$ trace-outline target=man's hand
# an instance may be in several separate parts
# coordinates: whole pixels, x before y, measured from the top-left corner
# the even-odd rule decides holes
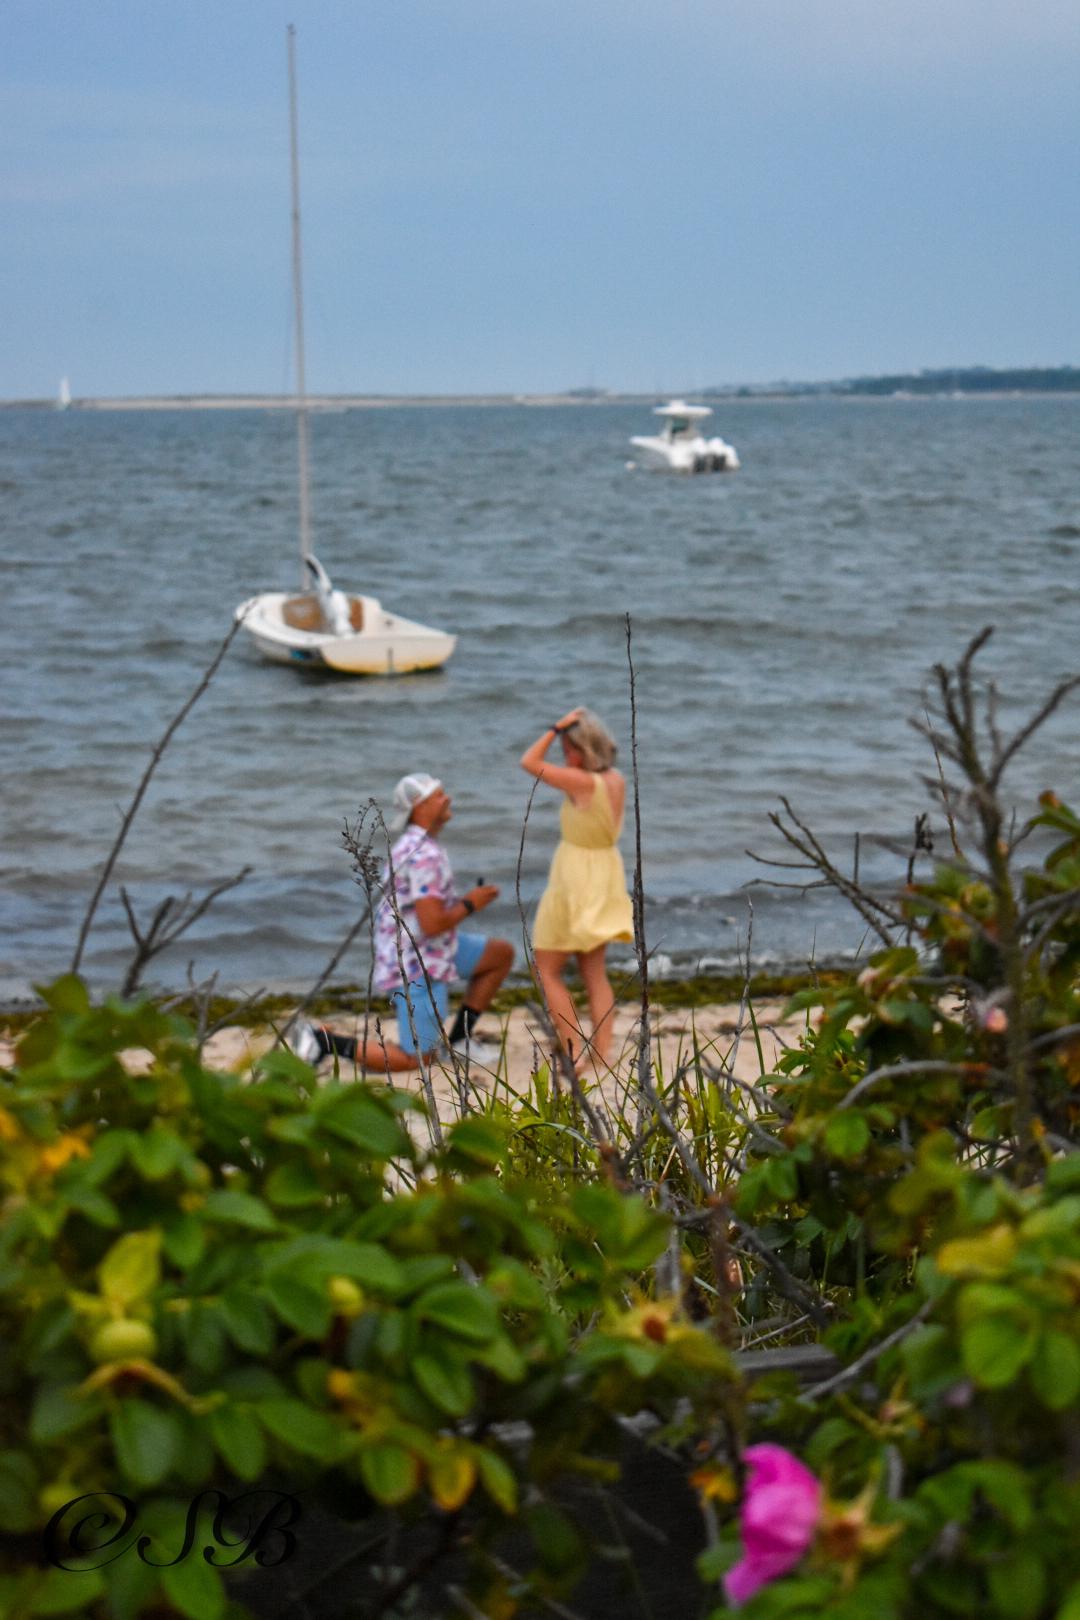
[[[416,914],[422,933],[429,938],[468,922],[468,912],[463,919],[460,915],[461,900],[456,900],[448,906],[434,896],[416,900]],[[500,893],[498,886],[489,884],[478,884],[461,897],[470,900],[477,912],[490,904]]]

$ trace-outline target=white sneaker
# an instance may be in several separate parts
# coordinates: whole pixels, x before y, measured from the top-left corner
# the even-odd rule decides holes
[[[323,1051],[312,1025],[304,1020],[296,1020],[285,1040],[290,1051],[302,1061],[314,1065],[318,1063],[323,1055]]]
[[[501,1048],[493,1043],[486,1042],[473,1036],[465,1036],[451,1043],[450,1051],[466,1063],[493,1070],[496,1068],[501,1054]]]

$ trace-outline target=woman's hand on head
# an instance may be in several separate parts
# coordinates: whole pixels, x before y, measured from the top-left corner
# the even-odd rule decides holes
[[[580,717],[583,709],[579,706],[571,710],[556,723],[556,730],[562,730],[568,727],[577,721]]]

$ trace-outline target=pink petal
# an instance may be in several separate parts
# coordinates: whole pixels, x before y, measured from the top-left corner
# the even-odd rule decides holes
[[[724,1577],[724,1588],[730,1602],[739,1605],[764,1585],[793,1569],[811,1544],[820,1514],[821,1488],[816,1478],[799,1460],[780,1446],[764,1443],[746,1450],[747,1478],[740,1523],[745,1556]]]
[[[746,1601],[762,1587],[786,1573],[794,1565],[788,1560],[775,1560],[746,1556],[723,1576],[724,1590],[730,1604],[737,1606]]]

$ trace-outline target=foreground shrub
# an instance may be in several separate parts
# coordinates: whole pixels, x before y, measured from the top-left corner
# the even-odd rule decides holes
[[[220,1571],[237,1551],[176,1558],[192,1493],[273,1483],[286,1491],[310,1490],[390,1536],[392,1519],[433,1521],[446,1555],[467,1546],[468,1583],[480,1604],[517,1585],[507,1613],[532,1589],[554,1593],[571,1587],[588,1554],[581,1532],[558,1504],[558,1482],[582,1474],[602,1481],[618,1475],[619,1413],[697,1411],[706,1427],[727,1398],[731,1363],[714,1339],[632,1292],[666,1243],[666,1222],[639,1201],[602,1186],[544,1186],[505,1176],[502,1132],[476,1117],[456,1123],[437,1152],[422,1153],[408,1127],[418,1105],[407,1093],[334,1083],[318,1088],[310,1069],[279,1051],[250,1082],[204,1070],[187,1027],[144,1003],[91,1005],[81,981],[67,977],[44,991],[50,1012],[26,1034],[0,1090],[4,1204],[0,1267],[0,1504],[9,1540],[0,1581],[3,1612],[10,1617],[72,1612],[119,1617],[166,1611],[212,1620],[228,1606]],[[92,1492],[103,1520],[86,1543],[100,1550],[64,1569],[41,1567],[42,1532],[66,1502]],[[117,1495],[134,1500],[147,1547],[105,1560],[103,1548],[123,1523]],[[525,1566],[511,1571],[494,1550],[511,1527]],[[417,1573],[402,1559],[384,1580],[404,1599]],[[130,1073],[120,1054],[141,1049],[145,1072]],[[390,1567],[374,1538],[369,1561]]]

